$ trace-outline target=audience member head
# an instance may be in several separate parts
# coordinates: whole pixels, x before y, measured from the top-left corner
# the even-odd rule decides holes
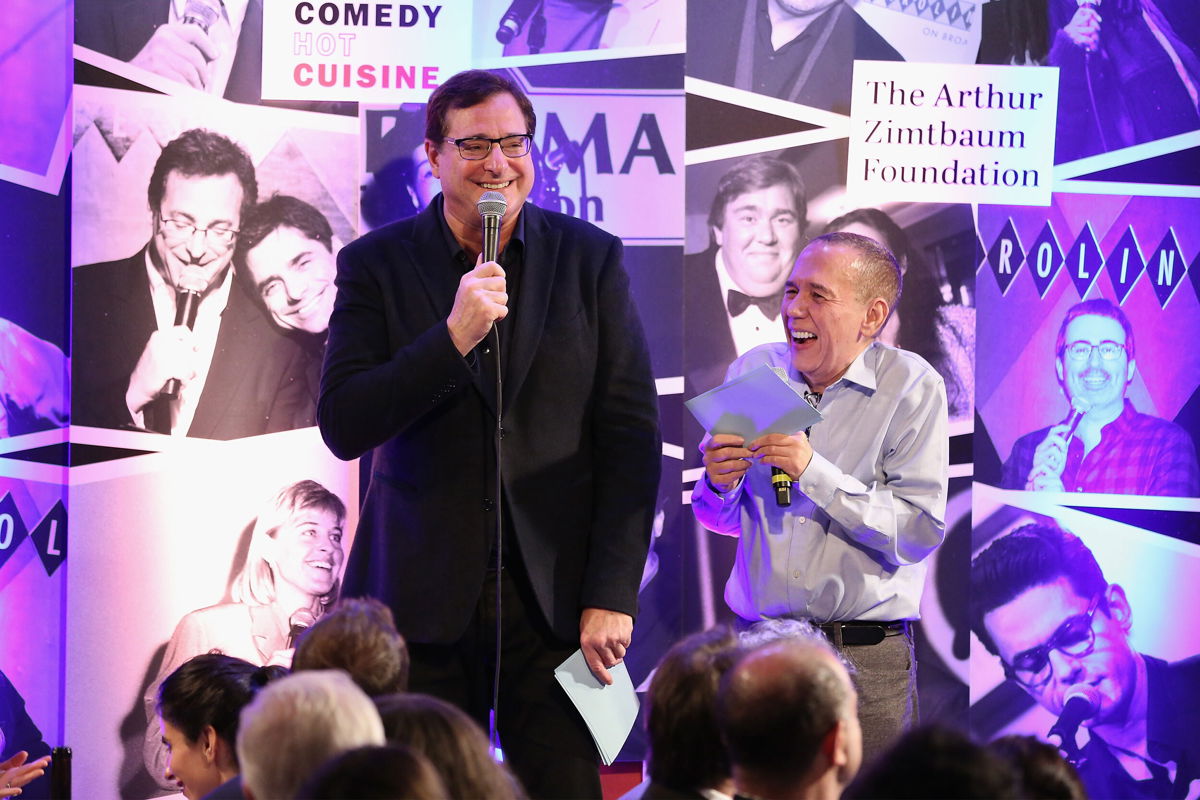
[[[1087,800],[1088,795],[1076,770],[1063,756],[1057,748],[1032,736],[1009,735],[995,740],[988,745],[991,751],[1008,762],[1016,771],[1021,787],[1020,796],[1026,800]]]
[[[274,800],[294,797],[299,787],[316,768],[331,758],[355,747],[384,744],[383,725],[371,699],[344,673],[332,669],[292,674],[269,685],[243,710],[237,740],[237,752],[242,771],[244,790],[250,800]]]
[[[735,784],[740,793],[769,797],[836,797],[857,771],[862,757],[861,731],[857,716],[857,694],[845,669],[827,642],[778,641],[749,652],[723,677],[717,696],[717,721],[732,765]]]
[[[1003,760],[959,731],[941,726],[927,726],[908,731],[890,748],[873,761],[850,785],[843,796],[847,800],[873,800],[879,798],[898,800],[1016,800],[1019,796],[1015,771]]]
[[[815,641],[822,644],[828,641],[824,635],[807,620],[786,618],[772,618],[758,621],[738,634],[739,642],[744,649],[748,650],[779,641]]]
[[[514,800],[523,796],[515,780],[506,769],[494,761],[487,738],[481,728],[465,712],[440,699],[420,694],[391,694],[375,698],[388,741],[405,745],[421,753],[429,759],[441,776],[450,796],[456,798],[495,798],[499,800]]]
[[[396,628],[391,610],[376,599],[370,598],[342,600],[299,638],[292,666],[293,671],[317,669],[343,669],[370,696],[406,691],[408,682],[409,658],[406,642]]]
[[[326,762],[304,784],[296,796],[300,800],[394,800],[399,797],[408,800],[449,800],[449,795],[437,771],[425,756],[412,748],[397,744],[366,746],[350,750]]]
[[[692,792],[709,788],[728,789],[724,786],[731,778],[729,762],[717,728],[715,710],[717,689],[721,678],[744,652],[737,637],[728,626],[719,626],[689,636],[674,645],[658,664],[648,690],[646,720],[650,751],[648,773],[655,783],[680,792]]]
[[[196,656],[181,665],[163,680],[158,690],[156,707],[167,752],[166,778],[176,783],[184,796],[192,800],[203,796],[238,773],[236,743],[240,710],[251,701],[258,690],[272,680],[287,674],[283,667],[258,667],[244,660],[217,653],[209,653]]]

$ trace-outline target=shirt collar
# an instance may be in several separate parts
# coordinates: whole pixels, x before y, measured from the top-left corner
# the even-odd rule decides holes
[[[454,235],[445,218],[443,193],[439,193],[431,203],[440,230],[450,252],[456,260],[465,261],[465,251]],[[525,245],[525,216],[523,212],[519,214],[514,231],[505,249],[506,254],[515,241],[519,246],[519,250],[523,252]],[[467,270],[474,269],[474,264],[466,264]]]
[[[855,358],[842,376],[836,381],[825,389],[826,394],[830,389],[844,381],[858,385],[872,392],[877,388],[876,371],[881,350],[884,346],[878,340],[874,340]],[[801,382],[805,382],[803,376],[797,374],[795,377]],[[795,372],[794,366],[791,371]]]

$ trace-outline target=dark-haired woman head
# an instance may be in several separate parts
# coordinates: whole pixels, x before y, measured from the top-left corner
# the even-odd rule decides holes
[[[157,710],[163,741],[168,753],[164,778],[175,783],[188,800],[200,798],[239,773],[235,745],[240,711],[266,683],[287,673],[282,667],[258,667],[244,660],[216,653],[197,655],[180,666],[163,681],[158,691]]]

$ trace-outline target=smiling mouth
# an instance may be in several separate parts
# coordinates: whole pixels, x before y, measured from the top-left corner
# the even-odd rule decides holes
[[[793,342],[803,344],[809,342],[814,341],[818,338],[815,333],[807,331],[791,331],[791,338]]]
[[[482,182],[478,184],[487,190],[501,190],[511,185],[513,181],[509,180],[501,183],[490,183]]]
[[[328,571],[332,574],[333,568],[332,563],[326,562],[308,561],[310,562],[306,562],[307,566],[318,569]]]

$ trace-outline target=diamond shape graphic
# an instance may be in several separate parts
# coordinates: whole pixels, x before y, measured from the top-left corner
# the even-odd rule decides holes
[[[34,543],[48,576],[52,576],[67,557],[67,516],[65,506],[60,498],[29,535]]]
[[[1105,260],[1105,268],[1116,292],[1118,305],[1123,305],[1133,287],[1145,269],[1145,264],[1131,224]]]
[[[1025,260],[1025,253],[1012,220],[1010,217],[1001,232],[987,253],[989,263],[998,283],[1002,296],[1006,294],[1014,278],[1020,271],[1021,267]]]
[[[1065,261],[1067,272],[1075,286],[1081,299],[1085,298],[1105,265],[1090,222],[1086,222],[1066,256]]]
[[[1064,264],[1062,252],[1052,226],[1048,219],[1032,246],[1029,255],[1029,267],[1040,297],[1044,299],[1050,287],[1060,272]]]
[[[2,568],[28,534],[27,529],[10,492],[6,492],[4,496],[0,501],[0,568]]]
[[[1186,261],[1180,249],[1172,228],[1170,228],[1147,264],[1147,273],[1161,305],[1164,309],[1167,303],[1184,280],[1187,270]]]

